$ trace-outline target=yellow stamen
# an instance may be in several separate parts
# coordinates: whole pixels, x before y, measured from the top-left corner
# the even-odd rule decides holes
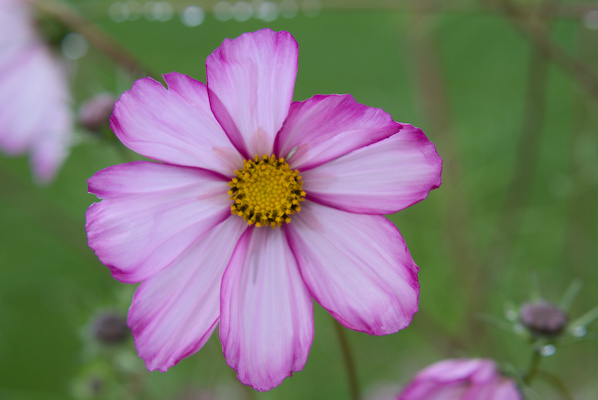
[[[300,202],[305,200],[306,193],[302,189],[303,182],[298,170],[292,170],[283,157],[277,159],[274,155],[260,157],[256,155],[253,160],[245,160],[243,169],[235,171],[236,176],[227,184],[231,188],[228,192],[233,203],[231,207],[231,213],[240,216],[249,224],[258,227],[280,227],[284,223],[291,223],[290,215],[300,211]]]

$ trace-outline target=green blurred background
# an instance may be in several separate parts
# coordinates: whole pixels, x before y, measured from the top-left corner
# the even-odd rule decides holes
[[[157,17],[123,13],[121,4],[106,0],[73,0],[68,4],[98,25],[156,74],[178,71],[205,82],[205,58],[225,39],[264,27],[291,32],[299,43],[299,67],[294,100],[303,100],[315,94],[351,93],[358,102],[387,110],[396,120],[422,127],[444,160],[443,185],[424,201],[389,218],[399,227],[420,270],[420,310],[409,327],[398,334],[377,338],[346,330],[356,361],[359,383],[366,395],[386,385],[403,385],[421,368],[442,358],[461,356],[491,357],[508,368],[525,369],[531,356],[530,345],[518,336],[505,316],[538,292],[549,301],[558,302],[574,279],[584,283],[569,312],[572,320],[598,305],[598,93],[592,83],[598,73],[598,10],[598,3],[521,1],[512,8],[501,8],[506,2],[444,1],[298,1],[308,8],[293,15],[292,6],[272,21],[214,18],[214,1],[171,1]],[[134,352],[132,340],[121,346],[101,347],[92,341],[89,322],[102,310],[117,310],[125,314],[135,288],[114,281],[86,244],[84,211],[97,198],[87,193],[86,179],[104,167],[128,161],[129,154],[115,143],[79,129],[70,157],[51,186],[41,188],[32,183],[26,157],[10,158],[0,155],[0,399],[183,399],[182,390],[231,390],[220,398],[289,399],[349,399],[343,360],[330,316],[316,306],[315,338],[306,368],[267,394],[244,390],[226,365],[216,334],[202,350],[165,373],[147,373]],[[576,399],[598,399],[598,348],[597,341],[598,323],[593,323],[582,338],[564,338],[556,347],[556,354],[543,358],[541,367],[561,378]],[[74,106],[104,90],[119,95],[136,79],[91,46],[84,57],[70,63]],[[179,15],[189,5],[200,5],[207,15],[198,26],[187,26]],[[562,399],[540,379],[532,385],[531,399]],[[92,396],[90,381],[104,381],[98,396]],[[157,4],[141,0],[127,6],[141,5],[143,13]]]

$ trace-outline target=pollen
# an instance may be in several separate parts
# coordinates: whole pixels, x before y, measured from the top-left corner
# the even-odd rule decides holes
[[[292,170],[284,158],[278,158],[274,155],[259,157],[257,154],[253,160],[245,160],[243,169],[235,171],[236,176],[227,184],[231,187],[228,192],[233,203],[231,207],[231,213],[240,216],[250,225],[275,228],[291,222],[291,216],[301,210],[300,203],[305,200],[306,193],[302,189],[302,178],[298,170]]]

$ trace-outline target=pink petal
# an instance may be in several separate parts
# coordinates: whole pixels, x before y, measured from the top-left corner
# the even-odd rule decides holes
[[[464,359],[450,359],[441,361],[431,365],[419,372],[416,376],[399,395],[399,400],[426,400],[435,399],[442,400],[446,399],[457,400],[521,400],[521,396],[513,380],[502,377],[496,367],[494,361],[487,359]]]
[[[437,382],[450,383],[458,381],[469,380],[476,383],[483,383],[491,381],[496,376],[497,372],[496,367],[493,361],[489,359],[474,359],[462,358],[460,359],[448,359],[433,364],[427,367],[418,373],[418,379],[426,379],[433,380]]]
[[[227,217],[230,213],[230,204],[227,193],[227,182],[219,178],[213,173],[204,170],[143,161],[109,167],[99,172],[89,179],[89,191],[105,200],[91,205],[86,214],[88,243],[102,262],[110,268],[113,276],[122,282],[133,283],[146,279],[163,269],[201,236]]]
[[[68,153],[72,131],[72,115],[65,68],[37,37],[30,5],[23,0],[3,0],[0,5],[0,74],[3,78],[0,83],[0,149],[9,154],[31,153],[31,161],[34,177],[40,183],[48,183],[53,179]]]
[[[128,323],[132,330],[138,355],[144,359],[149,370],[159,369],[163,372],[184,358],[198,351],[208,339],[215,328],[219,317],[220,285],[224,271],[236,244],[243,231],[247,228],[247,224],[237,217],[230,217],[203,236],[198,238],[165,269],[141,284],[136,292],[129,312]]]
[[[17,51],[12,53],[10,59],[0,60],[0,71],[4,79],[0,86],[0,103],[4,104],[0,112],[0,148],[9,154],[19,154],[29,150],[32,154],[33,174],[40,183],[47,183],[52,180],[68,153],[72,131],[72,115],[64,68],[48,51],[41,43],[31,43],[23,46]]]
[[[346,327],[376,335],[395,333],[409,324],[418,306],[419,284],[417,280],[418,267],[414,263],[400,234],[394,225],[383,216],[353,214],[306,201],[300,213],[293,215],[291,223],[286,226],[291,247],[297,259],[302,276],[315,299]]]
[[[211,112],[206,88],[204,84],[185,75],[174,72],[164,76],[168,90],[158,82],[150,78],[144,78],[136,81],[131,89],[123,94],[115,104],[111,122],[111,127],[120,140],[132,150],[147,157],[177,165],[192,166],[213,170],[228,177],[237,168],[242,167],[242,158],[232,145]]]
[[[501,378],[494,385],[492,392],[492,396],[484,397],[479,400],[485,399],[492,400],[522,400],[523,398],[521,393],[518,389],[516,384],[514,380],[505,378]]]
[[[289,32],[275,32],[269,29],[263,29],[256,32],[246,33],[233,40],[227,39],[207,58],[206,65],[207,80],[210,91],[210,101],[214,114],[229,136],[231,140],[246,158],[251,158],[256,154],[271,154],[275,136],[280,129],[287,115],[292,99],[297,70],[298,54],[298,45]]]
[[[0,3],[0,54],[4,56],[4,50],[13,45],[17,46],[21,46],[25,43],[30,43],[38,40],[34,28],[30,7],[22,0],[2,0]]]
[[[399,131],[401,125],[393,121],[391,116],[382,110],[365,106],[356,102],[351,95],[317,95],[302,102],[294,102],[291,106],[288,116],[276,140],[275,147],[275,153],[288,159],[293,168],[297,168],[303,171],[310,169],[362,147],[379,141],[390,136]]]
[[[302,173],[304,184],[303,188],[308,194],[310,199],[329,206],[356,213],[390,214],[398,211],[426,198],[430,190],[439,187],[441,183],[442,160],[438,155],[433,144],[428,140],[421,130],[410,125],[403,125],[400,131],[388,138],[368,146],[363,147],[343,156]]]
[[[399,395],[398,400],[465,400],[468,392],[468,387],[466,383],[454,384],[456,383],[440,385],[430,382],[422,382],[416,385],[412,385]]]
[[[313,312],[311,299],[298,271],[295,259],[289,248],[284,233],[281,229],[255,228],[246,232],[239,242],[224,276],[222,285],[220,335],[227,364],[236,370],[240,381],[251,386],[257,390],[268,390],[280,384],[283,379],[302,369],[307,359],[313,338]]]

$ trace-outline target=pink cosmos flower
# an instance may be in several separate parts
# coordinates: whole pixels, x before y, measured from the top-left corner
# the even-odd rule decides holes
[[[398,395],[398,400],[521,400],[522,396],[513,380],[501,375],[493,361],[489,359],[448,359],[434,364],[420,371],[404,390]]]
[[[68,89],[64,69],[37,35],[33,22],[30,8],[26,0],[0,0],[0,73],[2,77],[0,83],[0,150],[10,155],[15,155],[29,152],[34,176],[40,183],[47,183],[52,180],[68,153],[69,140],[72,130],[72,114],[70,109]]]
[[[201,348],[218,324],[224,356],[241,381],[258,390],[268,390],[304,367],[314,335],[312,297],[347,328],[378,335],[394,333],[408,325],[418,307],[418,270],[397,228],[384,217],[424,199],[430,190],[440,185],[441,159],[420,129],[396,122],[384,111],[359,104],[349,95],[319,95],[302,102],[292,102],[298,59],[298,46],[291,34],[264,29],[226,41],[207,58],[207,85],[175,72],[163,76],[169,89],[150,78],[140,79],[116,102],[110,125],[117,136],[130,149],[161,162],[141,161],[110,167],[95,174],[89,181],[89,191],[104,200],[91,206],[86,214],[89,245],[117,279],[126,283],[140,283],[127,316],[137,350],[149,369],[164,371]]]

